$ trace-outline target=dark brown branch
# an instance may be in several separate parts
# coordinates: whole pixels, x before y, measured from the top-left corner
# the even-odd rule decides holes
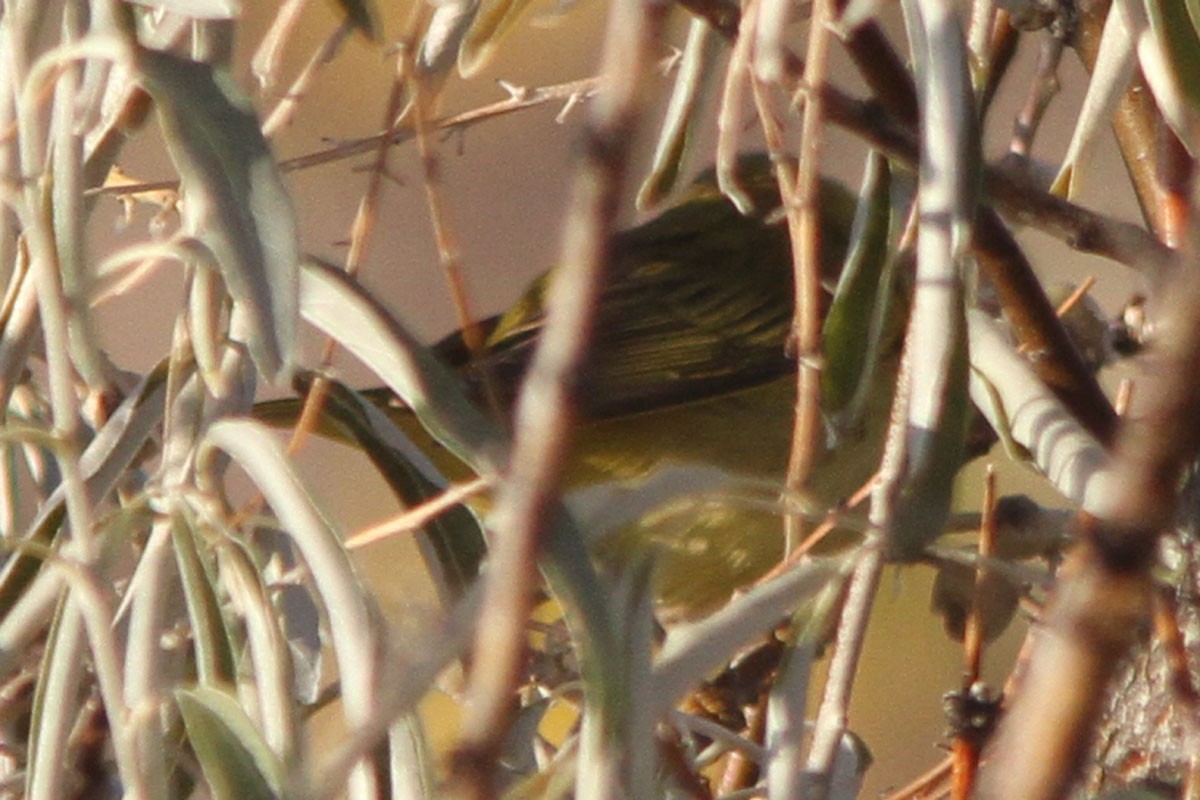
[[[844,44],[856,67],[874,96],[886,112],[901,123],[915,130],[919,120],[918,105],[916,91],[906,65],[896,52],[886,35],[875,23],[867,23],[852,31],[844,40]],[[838,2],[839,10],[846,2]]]
[[[1103,443],[1111,443],[1117,424],[1117,417],[1091,371],[1059,322],[1055,309],[1046,297],[1028,260],[996,214],[987,209],[981,209],[976,219],[973,251],[979,265],[995,287],[1006,315],[1023,347],[1033,354],[1031,364],[1038,376],[1056,395],[1080,422]]]
[[[1141,227],[1093,212],[1039,188],[1022,164],[1005,162],[985,169],[986,192],[990,201],[1011,221],[1037,229],[1058,239],[1077,251],[1101,256],[1125,265],[1156,282],[1176,263],[1173,251]]]
[[[1004,215],[1014,221],[1042,231],[1064,242],[1077,251],[1101,256],[1125,265],[1152,278],[1160,275],[1175,260],[1172,251],[1144,229],[1090,210],[1056,196],[1037,186],[1022,165],[1006,161],[984,167],[985,203],[991,203]],[[914,133],[889,117],[878,104],[855,99],[834,88],[825,89],[826,117],[835,124],[853,132],[866,142],[899,162],[912,168],[917,162],[918,147]]]

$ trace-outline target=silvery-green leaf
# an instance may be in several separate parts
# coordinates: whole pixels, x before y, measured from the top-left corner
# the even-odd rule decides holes
[[[499,474],[506,462],[507,442],[503,432],[477,409],[464,394],[458,379],[355,282],[335,267],[310,260],[305,263],[301,283],[301,307],[304,318],[345,347],[371,369],[417,414],[427,431],[479,475]],[[611,675],[604,656],[612,651],[614,635],[601,599],[606,595],[584,546],[582,535],[564,509],[552,515],[542,568],[578,639],[583,642],[580,659],[596,678],[599,705],[622,703],[618,679]]]
[[[369,401],[341,384],[331,381],[322,412],[332,419],[349,441],[362,449],[403,504],[408,507],[416,506],[447,487],[448,483],[428,457],[415,446],[406,432]],[[466,506],[456,506],[426,523],[419,538],[422,554],[444,601],[450,603],[460,598],[476,577],[486,549],[482,534],[482,524]],[[406,420],[415,428],[415,416]]]
[[[219,20],[227,20],[239,18],[242,13],[242,3],[238,0],[132,0],[135,4],[140,5],[159,12],[168,12],[185,18]]]
[[[83,193],[84,184],[82,142],[76,131],[76,117],[79,98],[79,64],[67,64],[55,85],[52,130],[54,141],[50,165],[52,176],[49,205],[62,293],[67,312],[68,344],[72,362],[89,386],[97,388],[106,385],[107,359],[101,349],[89,301],[93,277],[86,268],[88,261],[84,229],[88,215]]]
[[[250,351],[260,371],[274,381],[288,379],[295,358],[299,259],[296,216],[289,195],[252,107],[226,71],[163,52],[137,49],[134,64],[145,87],[154,100],[167,147],[180,174],[185,215],[197,236],[212,250],[239,317],[244,321]]]
[[[1189,103],[1188,98],[1171,61],[1169,52],[1162,42],[1150,30],[1143,30],[1137,41],[1137,53],[1142,72],[1166,123],[1189,150],[1193,148],[1192,141],[1196,138],[1193,132],[1196,124],[1194,107]]]
[[[888,557],[901,560],[917,557],[926,545],[939,535],[949,510],[953,481],[963,454],[969,405],[967,394],[967,341],[959,263],[969,240],[978,165],[978,127],[963,30],[955,9],[947,0],[904,0],[905,21],[912,47],[921,108],[921,145],[918,197],[920,224],[917,248],[916,284],[906,341],[907,386],[904,443],[895,454],[895,485],[880,488],[891,496],[889,529]]]
[[[207,431],[207,443],[232,457],[262,493],[305,561],[318,595],[330,621],[330,633],[342,687],[343,709],[350,726],[368,724],[379,701],[379,647],[373,597],[359,578],[342,543],[342,538],[319,508],[291,466],[280,442],[261,424],[249,419],[227,418],[212,424]],[[374,776],[362,765],[352,773],[349,795],[353,798],[373,797],[376,790]],[[203,458],[214,454],[202,453]]]
[[[1107,461],[1104,449],[1095,439],[1067,410],[1048,387],[1038,379],[1031,366],[1015,349],[1001,326],[981,312],[973,310],[968,313],[972,369],[970,391],[976,405],[994,427],[1004,431],[1030,454],[1039,471],[1047,477],[1065,497],[1086,507],[1089,498],[1102,490],[1099,478]]]
[[[236,678],[234,653],[231,634],[221,611],[215,577],[202,559],[196,539],[198,534],[194,518],[183,509],[178,509],[172,518],[172,537],[177,565],[186,603],[195,651],[194,658],[198,680],[205,685],[231,685]]]
[[[708,673],[727,661],[730,656],[794,610],[803,602],[818,597],[823,590],[839,587],[846,574],[846,564],[835,561],[812,561],[754,588],[719,611],[698,622],[676,626],[670,631],[655,661],[656,696],[664,711]]]
[[[839,742],[829,786],[829,800],[855,800],[861,796],[860,791],[864,777],[874,758],[866,742],[853,731],[847,730],[842,736]]]
[[[125,476],[130,464],[140,455],[147,440],[157,428],[164,412],[167,366],[164,361],[150,373],[109,419],[85,449],[80,464],[90,497],[103,498]],[[0,621],[7,621],[9,613],[40,569],[42,560],[28,552],[19,552],[8,559],[0,571]],[[65,517],[64,491],[61,486],[42,505],[41,510],[24,536],[23,542],[49,546]],[[0,643],[6,640],[0,632]],[[1,632],[5,622],[0,622]]]
[[[484,416],[465,395],[459,379],[361,287],[336,268],[310,259],[304,265],[301,276],[301,309],[305,319],[343,346],[372,370],[413,410],[429,432],[452,453],[479,474],[496,474],[503,468],[506,450],[504,438],[498,427]]]
[[[201,376],[212,392],[219,381],[222,347],[228,335],[224,322],[224,288],[219,277],[210,265],[200,265],[193,269],[187,294],[188,312],[187,319],[190,342]]]
[[[425,800],[435,795],[437,758],[427,738],[420,714],[412,713],[404,715],[388,728],[389,768],[393,800]]]
[[[182,716],[190,743],[198,758],[204,777],[215,800],[275,800],[280,799],[285,771],[236,699],[229,693],[210,686],[198,686],[193,688],[175,690],[175,698]]]
[[[1135,69],[1134,41],[1122,3],[1116,3],[1109,9],[1091,79],[1060,171],[1050,190],[1069,198],[1076,196],[1080,186],[1078,166],[1085,161],[1097,134],[1107,127],[1117,103],[1123,95]]]
[[[281,616],[271,600],[264,576],[238,543],[230,542],[217,549],[222,588],[228,593],[230,605],[243,625],[246,647],[245,652],[253,669],[252,690],[254,694],[257,725],[264,742],[284,765],[298,764],[297,747],[297,721],[294,717],[293,684],[294,677],[288,644],[281,628]]]
[[[802,782],[805,764],[805,743],[807,736],[806,712],[812,666],[816,658],[817,644],[810,641],[800,641],[786,652],[768,696],[764,740],[769,759],[766,768],[769,800],[789,800],[803,796]]]
[[[421,74],[439,76],[445,74],[456,61],[463,38],[474,19],[479,7],[479,0],[439,0],[430,18],[421,41],[415,66]]]
[[[47,634],[34,694],[26,761],[25,796],[37,800],[55,800],[68,794],[70,757],[68,747],[71,731],[79,711],[80,688],[85,672],[86,634],[78,605],[63,598]]]
[[[713,67],[717,50],[716,36],[706,21],[696,18],[689,23],[688,37],[683,49],[672,93],[660,131],[649,173],[640,187],[636,201],[638,209],[646,209],[655,205],[674,188],[679,176],[689,138],[700,109],[707,78],[715,74]]]
[[[843,9],[840,17],[836,22],[836,31],[843,37],[849,35],[854,29],[867,22],[876,18],[884,0],[848,0]]]

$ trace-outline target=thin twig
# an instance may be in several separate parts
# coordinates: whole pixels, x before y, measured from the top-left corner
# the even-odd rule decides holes
[[[1101,256],[1151,276],[1162,274],[1174,261],[1174,253],[1141,227],[1108,217],[1053,195],[1033,182],[1025,166],[1001,163],[984,167],[985,203],[990,203],[1014,221],[1035,228],[1064,242],[1077,251]],[[859,100],[829,85],[821,91],[829,121],[860,136],[868,144],[904,164],[914,166],[917,156],[917,145],[911,129],[886,114],[880,104]],[[439,130],[459,131],[483,121],[552,102],[570,102],[582,97],[592,97],[599,90],[600,78],[589,78],[523,91],[503,101],[441,119],[433,126]],[[385,140],[395,145],[413,138],[414,133],[408,125],[387,132],[280,162],[280,169],[286,172],[327,164],[369,152]],[[178,189],[177,179],[124,185],[103,186],[86,191],[87,196],[108,195],[119,196],[143,192]]]
[[[859,559],[850,579],[845,601],[838,623],[836,640],[823,696],[813,733],[806,769],[806,785],[810,790],[805,796],[809,800],[825,800],[838,748],[848,727],[848,709],[867,627],[885,561],[884,538],[876,533],[860,550]]]
[[[511,93],[507,99],[464,112],[443,117],[431,125],[434,129],[450,132],[462,131],[487,120],[552,103],[569,102],[594,96],[600,85],[600,77],[590,77],[567,82]],[[347,141],[325,149],[279,161],[279,169],[285,173],[329,164],[377,151],[380,146],[400,144],[415,138],[415,131],[407,120],[381,134]],[[87,196],[115,195],[120,196],[145,192],[179,189],[179,180],[159,181],[97,187],[86,192]]]
[[[383,521],[370,526],[348,537],[345,542],[346,549],[358,549],[399,534],[417,531],[437,516],[488,489],[492,483],[488,478],[479,477],[464,483],[453,485],[441,493],[413,508]]]
[[[482,331],[473,312],[463,277],[461,248],[450,224],[444,194],[440,191],[441,179],[439,157],[431,137],[427,116],[433,108],[437,96],[427,91],[426,80],[423,76],[414,76],[412,83],[413,91],[412,116],[418,150],[420,155],[427,203],[440,263],[462,335],[464,343],[472,354],[478,354],[484,344]]]
[[[12,208],[29,249],[30,277],[36,290],[54,434],[58,444],[55,454],[62,475],[69,539],[63,552],[78,561],[84,571],[93,569],[100,556],[100,546],[94,525],[94,507],[86,486],[80,458],[82,426],[75,398],[74,370],[71,362],[68,324],[69,310],[64,293],[51,213],[51,175],[46,172],[48,132],[45,119],[36,109],[41,93],[65,75],[78,73],[77,64],[69,67],[39,61],[26,72],[26,52],[9,56],[20,67],[14,77],[21,89],[17,112],[19,168],[24,179],[19,203]],[[73,607],[82,615],[99,688],[114,733],[113,744],[121,776],[130,794],[146,794],[146,779],[127,720],[129,711],[124,702],[125,692],[119,656],[109,630],[113,622],[112,609],[98,597],[78,592],[69,598]],[[55,103],[75,104],[75,92],[56,93]],[[57,114],[50,115],[55,124],[70,124]]]
[[[347,20],[335,28],[325,40],[313,53],[308,62],[289,87],[287,92],[264,122],[262,126],[263,135],[269,139],[291,121],[321,67],[330,63],[353,28],[352,24]]]
[[[797,352],[797,406],[785,486],[791,491],[800,491],[808,481],[822,425],[820,416],[821,354],[821,292],[819,183],[820,149],[824,127],[824,104],[821,91],[826,82],[830,32],[833,10],[833,0],[814,0],[805,67],[802,79],[804,102],[799,165],[793,195],[785,196],[794,259],[795,291],[792,331]],[[802,521],[797,514],[784,517],[789,542],[800,539]]]
[[[365,259],[371,233],[373,231],[383,187],[383,178],[388,173],[387,161],[391,146],[386,138],[378,141],[368,180],[351,226],[350,243],[345,262],[345,271],[350,275],[356,275]],[[314,429],[319,419],[328,390],[327,379],[321,376],[328,375],[338,349],[336,341],[330,339],[325,342],[313,386],[306,395],[300,419],[288,443],[288,454],[294,454],[302,447],[309,432]],[[402,58],[397,60],[397,73],[393,81],[384,112],[384,120],[393,120],[403,101],[407,64]]]
[[[945,787],[951,777],[953,766],[953,756],[947,756],[941,761],[903,787],[885,796],[881,800],[927,800],[943,797],[947,794]]]
[[[1172,134],[1161,137],[1157,154],[1158,170],[1163,189],[1162,230],[1163,241],[1169,246],[1176,249],[1192,248],[1191,253],[1197,250],[1195,219],[1196,215],[1193,199],[1196,178],[1197,164],[1177,137]]]
[[[761,749],[765,729],[767,697],[765,691],[756,702],[744,709],[746,726],[743,736],[745,740],[759,747],[757,752],[746,749],[734,750],[726,761],[718,790],[718,797],[725,796],[733,792],[749,788],[757,782],[763,765],[764,754]]]
[[[1051,194],[1035,182],[1023,160],[1018,163],[1003,161],[985,166],[983,172],[985,195],[983,200],[1010,219],[1053,236],[1079,252],[1095,254],[1123,264],[1150,277],[1163,275],[1175,261],[1173,252],[1141,227],[1097,213]],[[907,166],[914,167],[918,157],[918,144],[911,125],[905,125],[888,116],[878,104],[859,100],[831,87],[825,87],[824,100],[829,121],[858,135],[867,143]]]
[[[996,13],[990,35],[988,63],[984,82],[977,89],[981,117],[986,116],[1001,82],[1012,64],[1017,52],[1020,36],[1011,23],[1007,12],[1001,9]]]
[[[1062,88],[1057,74],[1065,48],[1063,39],[1048,33],[1043,39],[1039,53],[1037,68],[1029,90],[1029,94],[1014,123],[1014,129],[1009,151],[1021,157],[1028,157],[1032,150],[1033,141],[1049,107],[1053,99]]]
[[[902,125],[914,128],[918,123],[918,106],[915,88],[906,63],[898,54],[886,33],[874,22],[869,22],[842,36],[843,44],[875,100],[887,113]],[[837,0],[839,14],[846,7],[848,0]],[[793,72],[801,71],[798,65],[793,68]]]
[[[984,625],[982,605],[982,594],[986,589],[988,560],[993,557],[996,531],[995,515],[996,483],[994,467],[990,463],[986,469],[981,523],[978,546],[978,561],[975,579],[975,589],[964,631],[964,691],[980,676],[984,635]]]
[[[718,133],[715,166],[718,186],[723,194],[744,213],[749,213],[752,203],[737,183],[736,160],[739,149],[738,143],[742,130],[742,99],[746,82],[750,77],[751,51],[759,6],[758,0],[748,0],[739,25],[739,32],[729,57],[722,88],[721,103],[716,122]],[[788,187],[781,185],[781,193]]]
[[[262,89],[269,89],[274,83],[276,74],[282,62],[285,46],[289,38],[296,29],[308,0],[287,0],[281,4],[268,30],[263,36],[251,59],[251,70]]]
[[[964,625],[963,647],[964,655],[964,672],[959,697],[964,706],[974,701],[981,671],[985,621],[983,615],[984,594],[988,591],[988,562],[993,556],[996,532],[995,508],[996,504],[996,480],[994,468],[990,463],[986,469],[978,547],[978,560],[970,609]],[[953,772],[951,795],[953,800],[967,800],[973,791],[983,742],[979,740],[979,731],[966,726],[956,731],[952,744]],[[968,718],[958,722],[972,723],[968,710]]]
[[[627,2],[612,5],[603,63],[606,90],[594,105],[583,135],[581,160],[567,219],[560,268],[547,296],[546,324],[516,404],[512,457],[492,515],[492,548],[483,583],[484,600],[474,639],[474,661],[469,680],[462,732],[453,762],[452,791],[462,797],[487,798],[496,796],[493,777],[512,714],[514,692],[520,680],[526,647],[525,627],[538,581],[536,565],[555,500],[575,414],[574,379],[583,360],[608,257],[609,243],[624,183],[631,140],[640,118],[639,91],[652,65],[651,51],[660,34],[666,7],[650,2]],[[591,787],[596,791],[616,793],[619,787]]]

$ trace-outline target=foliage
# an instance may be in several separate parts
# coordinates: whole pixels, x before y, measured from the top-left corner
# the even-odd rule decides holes
[[[439,118],[439,103],[483,69],[530,13],[528,0],[415,3],[394,47],[383,40],[391,18],[365,0],[340,0],[325,40],[269,116],[234,79],[241,4],[211,0],[13,0],[0,6],[0,272],[7,286],[0,312],[1,499],[0,680],[4,702],[0,774],[5,791],[29,797],[683,797],[855,798],[871,758],[845,721],[883,565],[924,563],[938,569],[935,603],[966,650],[967,677],[953,698],[953,756],[936,773],[958,797],[1064,797],[1091,763],[1095,787],[1120,788],[1126,776],[1089,750],[1105,691],[1155,603],[1185,741],[1196,742],[1197,696],[1161,587],[1160,541],[1186,552],[1190,517],[1176,510],[1200,441],[1200,280],[1185,265],[1198,248],[1192,187],[1197,139],[1197,3],[1166,0],[975,1],[968,16],[947,0],[900,0],[899,12],[872,0],[614,2],[598,76],[534,89],[473,112]],[[584,106],[560,267],[499,320],[476,321],[432,348],[359,280],[393,149],[416,146],[442,264],[459,299],[458,256],[442,213],[436,134],[553,102]],[[292,451],[313,431],[357,446],[408,512],[390,527],[416,531],[439,604],[434,620],[386,621],[351,555],[343,523],[324,512],[301,477]],[[1011,230],[1022,224],[1142,274],[1153,290],[1151,320],[1120,331],[1143,365],[1132,415],[1121,421],[1095,377],[1111,331],[1077,306],[1060,317]],[[397,63],[394,93],[378,100],[386,132],[280,162],[271,142],[354,37]],[[304,254],[286,172],[367,154],[372,162],[344,266]],[[139,294],[146,274],[177,267],[186,289],[171,344],[145,374],[129,373],[106,347],[95,309],[114,294]],[[1024,497],[989,498],[966,520],[950,513],[957,469],[994,442],[1055,485],[1071,512],[1043,508]],[[1012,622],[1023,600],[1064,645],[1039,647],[993,738],[999,703],[978,681],[981,646]],[[1091,75],[1067,152],[1048,190],[1030,155],[1065,53],[1075,50]],[[1111,121],[1144,219],[1138,225],[1078,205],[1094,143]],[[1043,48],[1006,158],[988,162],[981,145],[1021,40]],[[87,222],[112,198],[159,207],[145,238],[99,258]],[[837,127],[871,152],[857,201],[822,180],[821,152]],[[283,2],[251,65],[264,86],[275,82],[298,20],[322,24],[301,2]],[[433,755],[421,706],[466,668],[456,746]],[[147,185],[116,167],[133,132],[145,128],[164,142],[176,177]],[[668,46],[671,17],[688,27],[662,120],[642,96]],[[357,392],[334,380],[333,351],[348,352],[387,388]],[[646,206],[673,198],[661,217],[617,234],[615,208],[633,194]],[[1164,749],[1148,772],[1159,783],[1197,774],[1188,751]],[[635,192],[632,140],[646,129],[659,133],[649,169]],[[832,80],[831,49],[845,52],[863,80],[853,93]],[[345,728],[335,748],[314,748],[311,733],[330,714]],[[828,664],[820,709],[806,709],[815,663]],[[777,462],[761,470],[722,456],[770,450]],[[264,403],[259,384],[296,387],[303,398]],[[316,332],[328,347],[320,360],[305,360],[301,333]],[[556,602],[550,623],[531,621],[543,585]],[[942,539],[956,527],[982,531],[968,550]],[[684,190],[689,160],[716,165]],[[564,707],[572,710],[561,736],[545,732]],[[982,745],[994,754],[975,783]],[[615,396],[623,378],[640,393]]]

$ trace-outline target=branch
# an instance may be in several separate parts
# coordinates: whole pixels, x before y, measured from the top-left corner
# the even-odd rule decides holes
[[[1153,594],[1153,568],[1159,536],[1175,519],[1178,481],[1200,448],[1200,383],[1195,380],[1200,360],[1200,271],[1176,270],[1162,289],[1159,337],[1138,363],[1141,375],[1130,413],[1121,419],[1105,488],[1076,525],[1080,544],[1065,564],[1026,678],[994,745],[993,756],[984,768],[981,798],[1048,798],[1065,796],[1089,752],[1095,724],[1116,666],[1146,627]]]
[[[523,671],[527,637],[525,631],[538,583],[537,564],[546,531],[557,503],[558,485],[571,436],[578,371],[585,357],[608,260],[609,244],[620,200],[633,136],[640,118],[640,90],[650,66],[652,47],[658,42],[667,6],[648,0],[630,0],[612,5],[605,47],[603,74],[607,90],[593,107],[583,133],[582,151],[565,225],[562,260],[546,298],[546,323],[515,406],[513,451],[491,518],[491,550],[483,584],[482,610],[476,628],[463,729],[453,762],[452,795],[490,799],[497,795],[494,776],[514,710],[515,694]],[[599,774],[600,785],[589,786],[595,797],[615,797],[621,790],[615,774]]]

